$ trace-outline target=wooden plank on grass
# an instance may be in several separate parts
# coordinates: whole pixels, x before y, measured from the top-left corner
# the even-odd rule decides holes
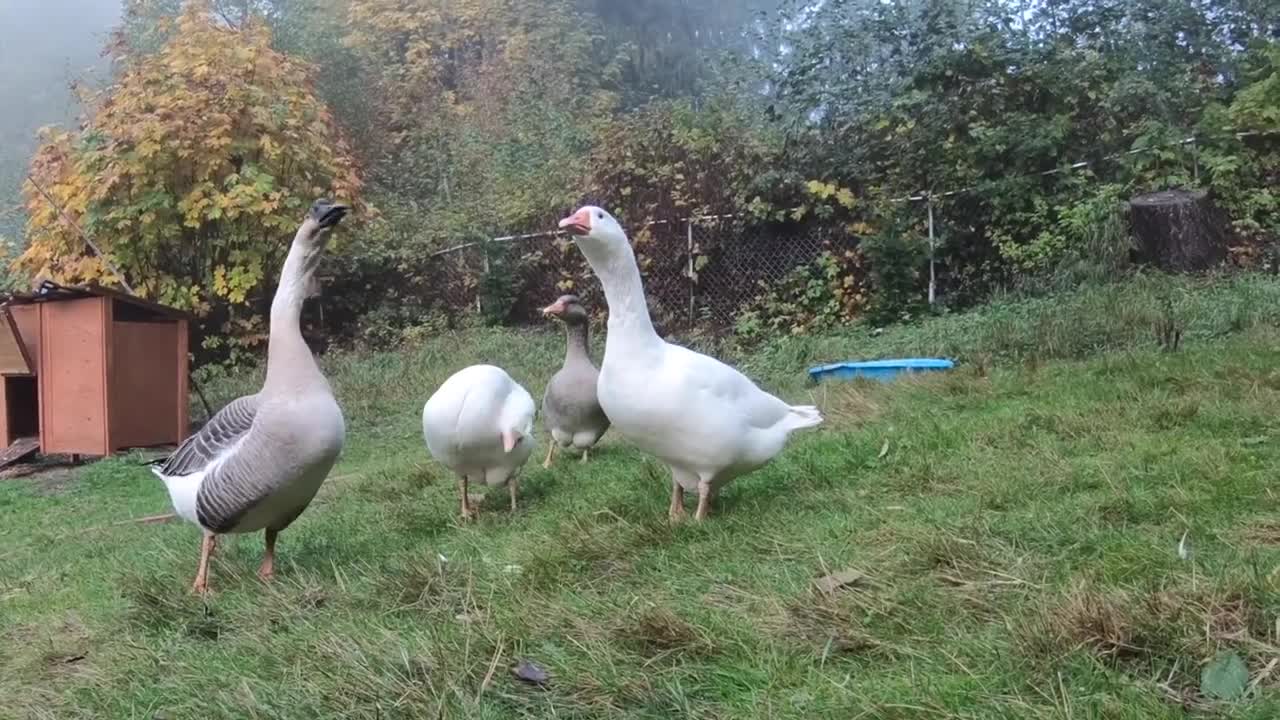
[[[4,468],[36,453],[39,448],[39,440],[35,437],[17,438],[9,447],[0,452],[0,469]]]

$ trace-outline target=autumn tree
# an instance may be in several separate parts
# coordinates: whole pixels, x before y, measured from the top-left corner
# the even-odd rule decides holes
[[[550,216],[581,177],[580,163],[573,161],[590,150],[590,124],[611,114],[611,95],[601,88],[609,69],[593,62],[592,43],[595,24],[568,0],[349,0],[347,44],[359,53],[372,80],[380,110],[376,146],[366,150],[380,159],[375,181],[396,202],[411,204],[414,210],[403,215],[405,227],[421,221],[420,237],[456,237],[459,232],[495,232],[528,220],[533,214]]]
[[[362,184],[344,142],[324,105],[314,95],[311,67],[271,49],[269,30],[254,20],[232,28],[212,14],[205,0],[189,2],[154,54],[130,57],[116,83],[89,101],[80,131],[46,130],[29,168],[34,181],[26,184],[28,250],[15,262],[19,270],[65,282],[128,283],[141,295],[212,318],[224,333],[248,341],[260,334],[262,305],[296,224],[309,203],[319,195],[355,202]],[[82,228],[108,257],[94,255],[62,213]],[[111,263],[126,277],[115,277]]]

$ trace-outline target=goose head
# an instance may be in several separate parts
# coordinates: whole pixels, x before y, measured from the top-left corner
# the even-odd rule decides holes
[[[333,228],[337,226],[350,210],[349,206],[336,203],[326,199],[317,199],[312,205],[308,212],[295,237],[295,241],[301,241],[309,247],[322,248]]]
[[[349,206],[338,204],[326,199],[318,199],[312,204],[294,237],[290,257],[297,257],[301,263],[293,265],[286,263],[286,273],[300,281],[302,297],[307,298],[314,297],[320,294],[319,284],[314,274],[332,229],[338,225],[350,209]]]
[[[499,412],[499,433],[505,453],[510,453],[523,442],[526,447],[531,447],[534,439],[533,430],[536,409],[531,398],[522,391],[509,396]]]
[[[559,227],[574,236],[575,242],[585,250],[601,250],[613,254],[624,248],[629,246],[627,236],[618,222],[609,212],[599,207],[587,205],[582,207],[572,215],[560,221]]]
[[[560,296],[555,302],[541,310],[543,316],[554,317],[567,324],[574,325],[584,323],[588,320],[588,314],[577,296],[569,294]]]

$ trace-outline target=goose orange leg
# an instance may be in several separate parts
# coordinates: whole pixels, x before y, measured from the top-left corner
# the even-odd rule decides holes
[[[203,536],[201,546],[201,552],[196,577],[193,583],[192,591],[202,595],[208,593],[208,567],[210,559],[216,545],[216,536],[212,533],[206,531]]]
[[[551,465],[556,445],[554,441],[548,443],[548,449],[546,457],[543,463],[543,468],[549,468]]]
[[[264,582],[268,582],[272,580],[274,576],[274,561],[275,547],[278,531],[270,529],[265,530],[265,548],[263,560],[258,572],[258,577]]]
[[[509,480],[508,484],[510,497],[510,508],[513,513],[517,511],[517,499],[518,479],[513,477]]]

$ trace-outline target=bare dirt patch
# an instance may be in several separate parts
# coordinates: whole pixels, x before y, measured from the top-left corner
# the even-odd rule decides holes
[[[28,483],[41,495],[56,495],[67,491],[75,482],[84,463],[72,463],[70,456],[37,456],[33,462],[16,464],[0,471],[0,481],[18,481]]]

